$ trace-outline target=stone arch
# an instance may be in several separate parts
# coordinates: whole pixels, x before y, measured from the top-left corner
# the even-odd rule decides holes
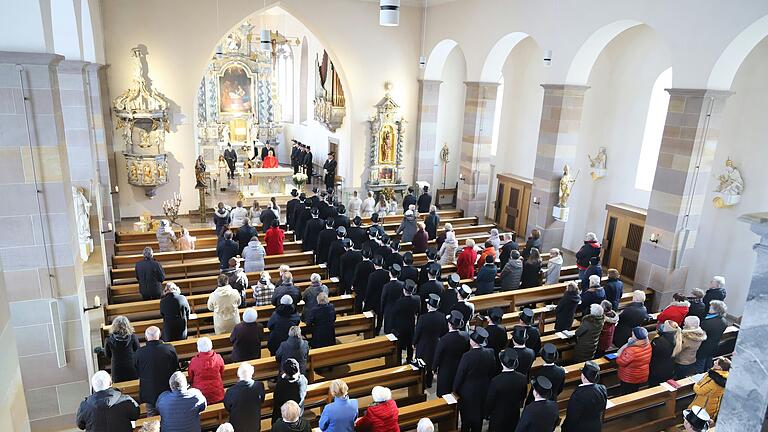
[[[450,54],[459,44],[455,41],[448,38],[437,43],[430,53],[427,62],[424,72],[424,80],[440,80],[446,62]]]
[[[610,42],[620,34],[629,29],[644,24],[638,21],[628,19],[613,22],[602,27],[593,33],[584,43],[580,48],[574,57],[569,68],[566,80],[566,84],[579,85],[586,85],[593,67],[599,56]]]
[[[64,56],[69,60],[80,60],[82,56],[80,41],[79,29],[75,7],[73,0],[59,0],[51,2],[51,11],[53,35],[53,41],[55,52]]]
[[[521,42],[531,36],[523,32],[514,32],[506,35],[499,39],[491,49],[484,63],[480,77],[480,81],[485,82],[499,82],[502,76],[502,71],[508,57],[513,49]]]
[[[768,14],[750,25],[737,35],[723,51],[716,62],[708,78],[707,88],[712,89],[726,90],[730,89],[741,65],[753,49],[764,39],[768,36]]]
[[[90,9],[89,0],[81,0],[81,25],[82,47],[82,56],[83,60],[91,62],[96,62],[96,51],[94,39],[93,20]]]

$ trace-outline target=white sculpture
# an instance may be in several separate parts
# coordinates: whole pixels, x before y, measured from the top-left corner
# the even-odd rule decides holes
[[[221,136],[221,140],[224,144],[228,144],[231,142],[231,138],[229,125],[225,124],[222,129]]]
[[[725,163],[726,169],[724,173],[718,176],[719,184],[714,190],[717,194],[713,201],[716,208],[729,207],[738,203],[743,192],[744,188],[744,182],[740,170],[735,167],[731,159],[727,159]]]
[[[73,199],[75,211],[75,220],[77,228],[78,240],[80,247],[80,254],[83,261],[87,261],[90,255],[93,251],[93,240],[91,236],[89,217],[90,219],[90,209],[92,205],[83,194],[81,189],[77,188],[76,186],[72,186]]]
[[[591,176],[594,181],[605,176],[607,171],[607,156],[605,147],[600,147],[600,148],[597,154],[594,158],[588,155],[590,163],[590,167],[592,168]]]

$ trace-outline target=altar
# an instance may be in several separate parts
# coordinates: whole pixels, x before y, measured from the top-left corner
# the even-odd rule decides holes
[[[238,187],[244,198],[250,198],[269,197],[275,195],[288,195],[294,186],[292,181],[293,169],[285,167],[271,168],[251,168],[245,169],[239,166],[236,171],[238,178]]]

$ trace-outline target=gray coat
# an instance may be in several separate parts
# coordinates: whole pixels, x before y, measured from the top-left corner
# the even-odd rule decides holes
[[[244,270],[246,273],[255,272],[262,272],[265,268],[265,263],[264,258],[266,254],[264,247],[257,241],[250,241],[243,251],[242,255],[245,261],[244,266]]]
[[[510,259],[503,269],[500,275],[501,285],[501,290],[506,291],[520,288],[521,275],[522,277],[523,264],[521,259],[513,260],[515,259]]]
[[[417,227],[415,217],[412,215],[406,215],[398,228],[396,232],[402,234],[401,238],[401,242],[411,242],[418,228]]]

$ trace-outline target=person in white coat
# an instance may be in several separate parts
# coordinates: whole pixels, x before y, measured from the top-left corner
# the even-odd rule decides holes
[[[455,237],[455,231],[446,231],[446,239],[438,252],[439,262],[442,265],[455,264],[456,260],[456,252],[458,247],[458,243]]]
[[[214,330],[216,335],[231,332],[234,327],[240,322],[240,317],[238,309],[241,303],[242,299],[238,291],[233,288],[229,285],[227,276],[222,274],[218,278],[218,287],[209,297],[207,304],[208,309],[213,312]]]
[[[264,271],[265,263],[264,258],[266,254],[265,249],[261,244],[257,236],[253,236],[243,251],[243,257],[245,261],[244,266],[244,271],[247,273]]]
[[[156,237],[159,244],[159,248],[160,252],[171,252],[176,250],[176,246],[177,238],[168,220],[164,219],[160,221],[159,227],[156,233]]]
[[[373,192],[369,190],[367,198],[363,201],[362,206],[361,212],[363,217],[370,217],[374,213],[374,209],[376,202],[373,196]]]
[[[550,255],[545,272],[546,282],[544,283],[548,285],[558,283],[560,277],[561,269],[563,262],[563,258],[560,250],[556,248],[552,248],[550,251]]]
[[[238,228],[244,225],[244,221],[248,216],[249,212],[243,205],[242,201],[237,201],[236,207],[230,211],[230,215],[231,219],[230,228]]]
[[[348,216],[350,220],[351,220],[358,216],[361,216],[361,210],[363,202],[359,197],[357,191],[353,191],[353,194],[348,203],[347,208]]]

